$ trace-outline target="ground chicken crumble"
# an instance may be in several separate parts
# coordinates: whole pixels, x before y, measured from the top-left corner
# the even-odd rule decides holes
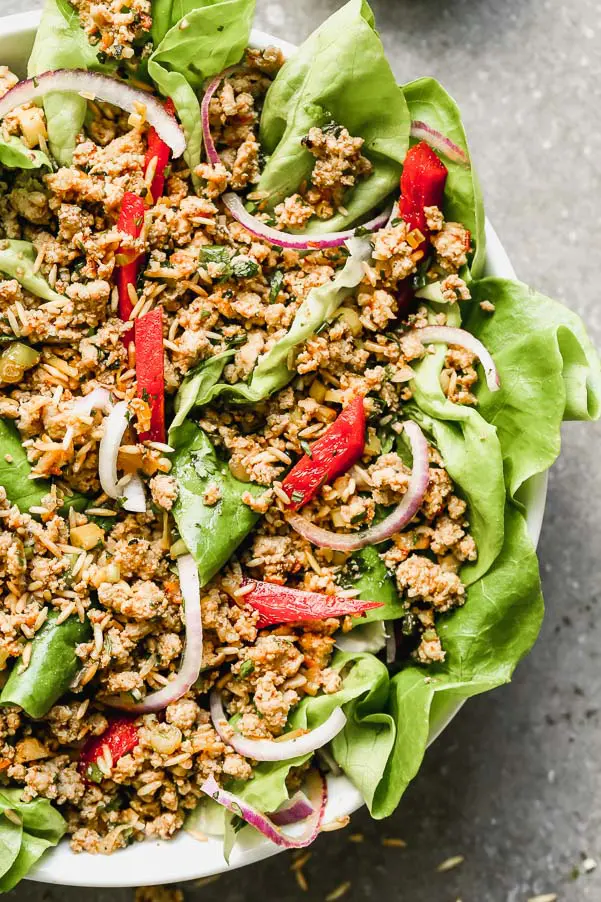
[[[182,600],[170,550],[176,539],[171,511],[179,493],[167,450],[127,434],[119,454],[119,470],[144,475],[154,504],[147,514],[124,514],[100,491],[97,453],[103,433],[103,414],[76,415],[72,401],[102,385],[130,406],[133,428],[146,429],[151,409],[136,396],[134,358],[122,338],[128,327],[118,319],[115,271],[119,252],[145,250],[148,262],[136,288],[138,316],[160,305],[163,311],[166,390],[172,398],[190,369],[230,348],[236,351],[223,376],[231,384],[248,379],[258,358],[285,334],[308,291],[329,281],[345,263],[345,249],[305,252],[278,249],[255,238],[227,215],[220,198],[226,189],[248,190],[266,220],[255,186],[259,178],[258,109],[282,58],[279,50],[247,53],[246,65],[227,78],[211,102],[210,116],[222,163],[190,171],[178,160],[167,178],[164,197],[148,207],[141,239],[132,239],[116,227],[124,192],[149,195],[143,169],[148,129],[99,102],[90,103],[90,118],[70,166],[51,171],[5,173],[0,194],[1,238],[31,240],[37,253],[36,268],[58,295],[43,303],[13,279],[0,280],[0,333],[40,347],[40,360],[15,383],[1,385],[0,416],[15,423],[35,476],[55,480],[41,506],[21,513],[0,488],[0,658],[5,670],[20,656],[26,665],[30,644],[50,614],[89,621],[91,638],[76,648],[82,667],[70,691],[42,720],[32,721],[15,708],[0,709],[0,770],[30,798],[48,798],[62,808],[75,850],[106,854],[136,839],[172,837],[201,797],[200,785],[209,776],[249,780],[254,765],[219,739],[209,719],[206,691],[221,688],[228,713],[239,715],[237,727],[248,738],[280,737],[292,709],[304,696],[338,691],[342,677],[331,665],[336,631],[352,624],[334,619],[259,631],[257,614],[236,593],[244,576],[329,594],[340,593],[347,555],[312,546],[289,529],[277,489],[291,464],[328,428],[351,397],[364,394],[369,421],[365,453],[356,467],[324,487],[303,513],[324,528],[354,530],[370,525],[379,506],[398,504],[408,487],[410,471],[396,451],[383,449],[382,425],[394,431],[411,394],[412,365],[430,351],[402,327],[426,324],[427,309],[414,304],[409,312],[400,300],[400,284],[424,266],[424,253],[405,223],[397,219],[373,237],[373,259],[354,298],[349,298],[323,330],[306,341],[294,355],[295,381],[272,397],[250,408],[203,407],[198,421],[238,479],[265,486],[260,498],[248,492],[242,500],[263,516],[239,552],[202,592],[204,667],[196,686],[163,714],[139,717],[140,743],[133,751],[105,765],[97,782],[84,781],[78,770],[78,750],[85,739],[103,734],[108,722],[102,696],[129,693],[136,699],[163,686],[178,668],[183,646]],[[380,555],[399,590],[414,637],[411,655],[423,665],[444,659],[435,616],[465,603],[465,590],[457,571],[477,555],[465,508],[435,448],[430,448],[430,484],[417,518]],[[273,211],[280,228],[301,228],[313,217],[327,219],[343,208],[345,194],[372,171],[361,140],[336,124],[310,130],[303,143],[315,159],[310,180]],[[108,56],[127,58],[150,27],[148,0],[121,3],[74,0],[88,36]],[[434,249],[427,271],[449,305],[469,299],[469,290],[459,274],[470,250],[470,233],[433,206],[426,211]],[[442,390],[455,403],[474,404],[475,360],[467,351],[449,348],[441,376]],[[83,547],[78,537],[91,525],[90,516],[62,508],[72,491],[88,495],[104,518],[92,547]],[[16,110],[10,125],[32,148],[44,143],[43,113]],[[228,247],[232,263],[226,270],[202,249]],[[198,503],[219,505],[220,487],[212,483]],[[15,84],[11,72],[1,69],[0,92]],[[31,116],[42,116],[42,127],[33,128]],[[192,187],[192,174],[200,180],[198,195]]]

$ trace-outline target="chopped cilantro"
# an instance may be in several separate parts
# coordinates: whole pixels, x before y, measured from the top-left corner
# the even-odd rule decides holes
[[[217,246],[209,245],[200,248],[199,255],[200,262],[204,264],[213,263],[222,265],[226,267],[229,266],[230,258],[230,253],[229,248],[222,246]]]
[[[234,258],[231,264],[231,272],[234,278],[251,278],[257,275],[259,268],[258,264],[253,260],[247,257],[242,256]]]
[[[274,304],[282,287],[284,276],[282,270],[276,270],[272,278],[270,285],[269,300],[269,304]]]
[[[304,497],[304,492],[296,490],[294,491],[293,491],[290,497],[291,497],[292,502],[296,503],[300,503],[303,501]]]
[[[312,459],[312,449],[310,444],[305,440],[300,440],[300,444],[305,454],[311,459]]]

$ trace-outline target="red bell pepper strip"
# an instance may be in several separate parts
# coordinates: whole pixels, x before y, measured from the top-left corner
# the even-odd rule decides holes
[[[149,402],[151,410],[151,425],[149,431],[139,435],[140,441],[150,440],[160,442],[165,442],[164,373],[163,327],[163,308],[156,308],[135,321],[136,372],[138,396]]]
[[[382,607],[381,603],[337,596],[331,596],[280,586],[275,584],[258,581],[247,581],[246,585],[253,585],[252,591],[244,595],[243,600],[260,613],[259,628],[278,624],[319,620],[350,615],[357,616],[375,608]]]
[[[135,238],[140,236],[144,222],[145,206],[143,199],[131,192],[125,192],[122,203],[117,226],[119,230]],[[124,321],[128,321],[132,311],[133,307],[128,288],[129,285],[136,286],[142,258],[142,254],[118,268],[117,273],[117,282],[119,297],[118,311],[120,318]],[[131,330],[123,338],[127,345],[131,339]],[[127,250],[120,249],[120,253],[127,254]]]
[[[112,720],[106,730],[99,736],[90,738],[81,750],[78,767],[80,773],[87,782],[99,782],[103,777],[102,772],[98,767],[97,762],[104,754],[107,747],[114,763],[138,745],[139,741],[138,729],[130,718],[121,717]]]
[[[401,197],[399,207],[402,218],[412,230],[419,229],[427,240],[429,234],[424,207],[436,206],[442,209],[445,185],[449,171],[426,142],[420,142],[409,149],[405,159],[400,180]]]
[[[157,162],[155,172],[150,190],[154,204],[163,195],[166,176],[166,169],[171,158],[171,151],[169,147],[158,135],[155,129],[151,126],[148,136],[148,147],[145,159],[145,172],[148,172],[148,168],[154,158],[157,157]],[[165,104],[165,109],[170,115],[175,116],[175,107],[172,100],[168,99]]]
[[[356,397],[343,410],[332,425],[327,429],[323,436],[312,445],[310,451],[296,464],[282,483],[282,488],[290,500],[290,509],[297,511],[314,497],[322,485],[331,481],[346,471],[361,458],[365,444],[366,421],[363,397]]]

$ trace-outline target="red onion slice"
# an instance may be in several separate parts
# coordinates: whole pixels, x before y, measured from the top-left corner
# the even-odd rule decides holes
[[[119,401],[110,411],[104,422],[104,429],[99,448],[99,477],[102,489],[111,499],[118,499],[124,496],[118,485],[117,462],[120,445],[129,422],[128,406],[126,401]]]
[[[470,167],[470,161],[468,155],[456,144],[440,132],[432,128],[425,122],[418,120],[414,120],[411,125],[410,133],[412,137],[425,142],[434,150],[445,156],[451,160],[465,166]]]
[[[76,92],[89,99],[97,99],[114,105],[130,113],[140,112],[143,107],[148,124],[154,127],[160,138],[171,148],[174,158],[178,158],[184,153],[186,146],[184,134],[178,123],[165,109],[161,101],[148,92],[134,88],[121,80],[79,69],[61,69],[49,71],[20,82],[0,99],[0,120],[17,107],[43,97],[50,92]]]
[[[314,807],[303,792],[298,791],[286,802],[274,812],[269,814],[270,820],[279,827],[297,823],[305,819],[314,813]]]
[[[300,836],[292,836],[285,833],[268,817],[253,806],[234,794],[220,788],[213,776],[209,777],[201,786],[201,790],[208,796],[234,814],[240,817],[256,829],[272,842],[279,846],[286,848],[303,848],[311,844],[319,833],[323,819],[327,801],[327,785],[323,776],[312,770],[307,777],[307,785],[310,790],[311,796],[316,796],[316,801],[313,807],[313,813],[308,820],[305,828]]]
[[[100,410],[107,413],[111,410],[112,406],[109,390],[103,387],[96,387],[93,391],[86,395],[78,398],[73,402],[72,411],[78,416],[86,417],[91,415],[92,411],[96,410]]]
[[[224,195],[222,199],[232,216],[254,236],[278,246],[300,250],[322,249],[340,246],[347,240],[355,237],[355,228],[344,231],[303,236],[281,231],[267,225],[246,210],[242,201],[236,194],[229,192]],[[360,226],[362,231],[374,232],[384,227],[388,220],[390,212],[390,206],[384,211]]]
[[[324,723],[302,736],[285,741],[261,740],[252,740],[233,732],[227,721],[220,694],[217,690],[213,690],[210,697],[210,708],[211,718],[216,731],[223,741],[244,757],[259,761],[283,761],[310,754],[328,743],[343,729],[346,723],[346,716],[341,708],[336,708]]]
[[[303,537],[315,545],[342,551],[353,551],[385,541],[403,529],[413,518],[421,506],[429,481],[428,445],[422,430],[415,422],[409,420],[404,422],[404,429],[409,439],[413,457],[413,469],[407,491],[397,508],[384,520],[366,530],[350,534],[340,534],[318,527],[299,514],[289,513],[286,518],[291,527]]]
[[[129,702],[117,696],[102,698],[102,702],[106,705],[136,714],[150,713],[162,710],[188,692],[198,678],[201,669],[203,656],[203,634],[200,599],[200,586],[197,565],[190,554],[177,558],[178,574],[182,596],[184,600],[185,636],[185,648],[180,669],[176,677],[161,689],[149,695],[139,703]]]
[[[232,216],[254,236],[280,247],[300,250],[321,249],[339,246],[355,235],[355,228],[342,231],[305,236],[281,231],[267,225],[247,211],[242,200],[231,191],[223,195],[222,200]],[[201,120],[207,159],[213,165],[221,164],[221,160],[214,143],[210,127],[210,103],[223,78],[232,72],[231,67],[213,78],[206,89],[201,106]],[[389,208],[361,226],[362,231],[375,231],[383,227],[388,222]]]
[[[422,343],[441,343],[461,347],[469,351],[478,357],[485,372],[487,386],[492,393],[499,390],[501,385],[498,373],[493,358],[486,348],[476,337],[466,330],[447,326],[427,326],[415,330],[411,333],[418,337]]]

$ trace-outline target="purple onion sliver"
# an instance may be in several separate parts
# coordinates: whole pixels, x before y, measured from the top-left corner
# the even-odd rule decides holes
[[[487,386],[492,393],[499,390],[501,385],[497,369],[491,354],[482,343],[476,337],[466,330],[447,326],[427,326],[415,330],[411,333],[419,338],[422,343],[441,343],[461,347],[473,353],[479,360],[485,372]]]
[[[154,127],[160,138],[171,148],[174,159],[180,157],[186,149],[186,143],[183,131],[176,119],[167,112],[160,100],[147,92],[136,88],[118,79],[80,69],[61,69],[46,72],[20,82],[0,98],[0,120],[15,108],[40,98],[51,92],[71,92],[78,93],[86,99],[97,99],[114,105],[130,113],[136,113],[143,109],[148,124]]]
[[[429,481],[428,445],[422,430],[415,422],[408,420],[403,425],[410,442],[413,458],[413,468],[407,491],[397,508],[387,517],[378,524],[360,532],[343,534],[327,530],[317,526],[298,513],[287,513],[286,518],[290,526],[304,538],[318,546],[347,552],[356,550],[383,542],[402,530],[413,518],[421,506]]]
[[[321,725],[301,736],[286,741],[262,740],[249,739],[238,733],[233,732],[227,721],[220,694],[215,688],[210,695],[210,713],[214,728],[223,741],[244,757],[258,761],[284,761],[310,754],[330,742],[346,725],[346,716],[341,708],[336,708]]]
[[[299,791],[286,802],[276,811],[269,814],[270,820],[277,826],[285,826],[297,823],[305,819],[314,813],[314,808],[303,792]]]
[[[438,131],[432,128],[425,122],[418,120],[414,120],[411,125],[410,133],[412,137],[425,141],[432,149],[437,151],[451,160],[468,167],[470,166],[469,156],[455,143]]]
[[[315,787],[316,798],[311,817],[307,821],[306,827],[300,836],[293,837],[286,834],[268,817],[253,806],[234,794],[220,788],[213,776],[209,777],[201,786],[201,790],[216,802],[241,818],[260,832],[268,839],[277,845],[286,848],[303,848],[311,844],[319,833],[323,818],[327,801],[327,784],[322,775],[312,771],[307,778],[307,783],[311,782]]]

